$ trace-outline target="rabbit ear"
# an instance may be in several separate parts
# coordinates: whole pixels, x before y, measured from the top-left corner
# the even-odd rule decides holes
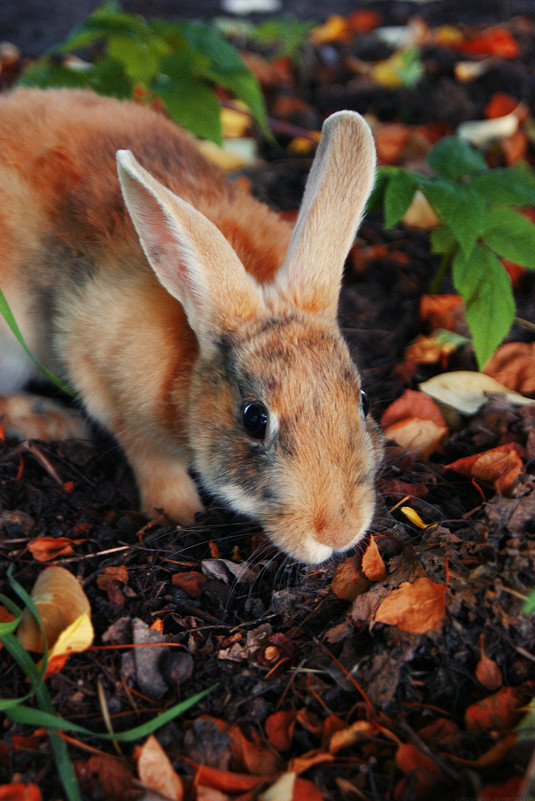
[[[124,199],[146,256],[157,277],[166,290],[182,304],[190,325],[197,335],[201,346],[209,344],[212,334],[230,326],[238,319],[247,319],[257,315],[262,299],[261,291],[255,281],[248,275],[234,250],[216,226],[190,204],[177,196],[161,184],[139,164],[130,151],[121,149],[117,154],[118,172]]]
[[[308,178],[301,207],[289,245],[285,261],[276,277],[275,286],[282,295],[300,308],[311,311],[320,311],[335,317],[344,262],[352,244],[369,194],[373,185],[375,173],[375,146],[369,126],[357,112],[341,111],[330,116],[323,125],[321,140]]]

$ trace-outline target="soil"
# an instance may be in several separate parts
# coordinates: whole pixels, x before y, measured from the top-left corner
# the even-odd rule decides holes
[[[28,591],[43,568],[32,543],[43,538],[68,538],[71,550],[48,559],[78,576],[89,599],[97,649],[71,656],[63,669],[47,680],[56,714],[96,731],[104,731],[100,686],[116,731],[140,724],[181,700],[218,683],[193,709],[157,731],[158,740],[185,783],[186,799],[200,798],[187,776],[208,783],[198,766],[206,765],[226,776],[258,776],[257,784],[219,786],[218,798],[253,799],[284,770],[300,774],[292,798],[326,799],[518,798],[532,792],[534,736],[514,732],[535,690],[535,618],[523,612],[523,600],[535,586],[535,407],[511,405],[503,396],[492,396],[476,414],[458,421],[459,426],[427,460],[389,441],[378,484],[379,508],[371,530],[386,572],[371,579],[362,564],[366,542],[355,556],[310,569],[293,563],[265,547],[262,532],[249,521],[234,517],[211,501],[192,527],[178,528],[163,517],[150,523],[138,514],[134,479],[117,446],[95,430],[95,443],[0,443],[0,588],[13,599],[6,577],[7,567]],[[376,62],[392,51],[369,32],[314,47],[288,84],[265,89],[271,115],[277,121],[278,147],[263,145],[263,166],[245,171],[254,193],[285,213],[297,209],[312,156],[289,151],[295,129],[316,131],[327,114],[345,107],[374,115],[382,125],[397,121],[414,129],[434,125],[441,135],[454,132],[460,121],[484,118],[487,105],[496,92],[505,92],[535,113],[535,19],[530,5],[518,2],[504,23],[503,3],[489,3],[475,20],[464,3],[462,21],[473,32],[503,24],[521,46],[518,58],[497,58],[482,78],[463,84],[454,77],[459,52],[430,44],[421,49],[426,73],[416,88],[386,89],[352,73],[349,58]],[[380,210],[366,216],[347,266],[339,314],[377,418],[404,392],[439,371],[476,369],[472,348],[466,344],[441,363],[406,365],[405,348],[426,329],[419,317],[420,302],[439,263],[430,251],[428,232],[400,226],[385,231]],[[123,743],[121,758],[98,738],[76,737],[69,747],[85,799],[142,798],[135,781],[134,745]],[[0,782],[35,783],[46,800],[64,798],[45,731],[6,720],[0,747]],[[431,628],[416,632],[376,618],[381,602],[404,584],[425,580],[442,591],[444,614]],[[446,468],[454,460],[513,442],[525,449],[524,466],[509,493]],[[372,3],[385,25],[410,21],[418,12],[432,24],[451,23],[452,4],[432,3],[422,6],[400,3]],[[160,622],[166,646],[154,665],[142,669],[129,645],[147,641],[139,631]],[[0,653],[0,693],[3,698],[24,695],[28,687],[4,649]],[[516,286],[519,318],[535,321],[535,280],[526,270]],[[509,341],[534,341],[530,330],[514,325]],[[488,155],[494,164],[506,163],[506,151],[497,147]],[[533,138],[526,137],[525,160],[535,164]],[[117,764],[122,779],[113,783]]]

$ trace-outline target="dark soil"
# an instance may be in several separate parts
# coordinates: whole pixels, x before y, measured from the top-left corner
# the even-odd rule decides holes
[[[270,752],[278,771],[311,752],[326,755],[300,774],[326,799],[516,798],[526,775],[533,771],[531,739],[503,744],[535,691],[534,618],[522,613],[522,598],[535,587],[535,509],[534,460],[528,460],[509,498],[444,468],[455,459],[513,441],[534,452],[535,411],[495,397],[461,427],[427,463],[390,443],[378,484],[380,504],[372,530],[389,574],[383,581],[371,582],[361,573],[354,603],[333,592],[334,563],[312,569],[292,564],[275,553],[256,557],[264,535],[246,520],[238,520],[211,503],[192,528],[181,529],[162,519],[148,523],[137,512],[137,496],[131,473],[115,444],[97,435],[95,443],[0,443],[0,577],[11,567],[18,581],[29,590],[43,568],[27,545],[39,537],[66,537],[73,541],[73,554],[51,560],[79,576],[91,605],[96,644],[117,646],[76,655],[48,683],[57,714],[94,730],[105,730],[96,688],[102,687],[116,731],[125,729],[217,682],[219,686],[184,716],[158,730],[158,739],[181,776],[192,775],[192,762],[252,775],[246,757],[238,758],[215,719],[238,725],[246,740]],[[506,92],[535,111],[535,17],[502,15],[506,3],[486,3],[485,22],[506,22],[521,46],[521,58],[500,60],[480,79],[463,85],[454,79],[455,52],[431,46],[422,50],[427,74],[415,89],[388,90],[354,78],[346,66],[348,54],[367,61],[385,57],[390,51],[370,33],[315,49],[286,93],[305,102],[285,123],[315,130],[327,114],[346,107],[373,114],[382,122],[398,121],[415,126],[439,122],[445,134],[465,119],[481,119],[494,92]],[[443,368],[423,365],[408,378],[399,367],[406,347],[422,330],[418,305],[438,264],[429,249],[428,234],[399,226],[385,232],[379,211],[364,219],[356,248],[386,244],[380,259],[349,259],[340,308],[341,323],[359,364],[376,417],[405,390]],[[0,784],[16,780],[39,785],[45,800],[62,798],[46,735],[6,720],[0,747]],[[445,618],[435,629],[419,635],[373,620],[379,602],[395,588],[424,576],[447,588]],[[279,134],[279,147],[266,150],[263,168],[246,171],[255,193],[285,212],[297,209],[311,157],[290,155],[286,149],[291,137]],[[500,669],[502,694],[516,699],[493,725],[473,726],[467,709],[494,693],[480,677],[481,650]],[[126,788],[111,790],[85,747],[113,752],[97,738],[70,746],[86,799],[127,798]],[[131,644],[139,621],[149,625],[161,619],[167,649],[147,676],[133,660]],[[281,710],[297,715],[289,748],[278,752],[266,743],[266,720]],[[343,730],[358,721],[371,723],[374,732],[338,751],[329,748],[327,720]],[[451,21],[454,5],[464,23],[474,22],[468,4],[431,3],[417,8],[433,25]],[[0,652],[0,694],[11,697],[24,694],[28,687],[4,651]],[[517,291],[520,317],[535,320],[535,282],[525,274]],[[387,24],[404,22],[416,12],[410,3],[371,3]],[[451,356],[447,369],[476,369],[469,346]],[[106,568],[125,566],[127,578],[100,581]],[[428,526],[411,525],[399,506],[411,506]],[[409,746],[424,756],[422,764],[403,762]],[[507,3],[510,14],[530,11],[531,3]],[[133,775],[132,746],[123,745],[128,776]],[[280,87],[266,93],[272,112],[281,94]],[[533,339],[524,329],[513,328],[510,339]],[[233,563],[248,567],[239,581],[228,566]],[[243,790],[220,798],[256,798]],[[528,144],[527,159],[534,164],[533,143]],[[1,591],[12,595],[3,577]],[[498,743],[503,751],[488,757]],[[195,590],[185,579],[194,574]]]

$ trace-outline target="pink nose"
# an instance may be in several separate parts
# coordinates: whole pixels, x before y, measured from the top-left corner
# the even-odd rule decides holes
[[[316,539],[323,544],[336,549],[343,548],[349,545],[355,537],[356,532],[354,527],[346,525],[343,519],[335,522],[328,521],[324,515],[318,514],[314,520],[314,528],[316,532]]]

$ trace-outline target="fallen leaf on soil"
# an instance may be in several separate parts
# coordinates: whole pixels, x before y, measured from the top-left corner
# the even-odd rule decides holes
[[[468,731],[475,732],[508,731],[515,725],[520,715],[521,699],[517,692],[510,687],[503,687],[496,693],[482,700],[467,707],[465,711],[465,723]]]
[[[96,580],[98,588],[106,592],[107,592],[112,581],[118,581],[124,584],[128,584],[128,572],[125,565],[118,566],[109,566],[104,568],[98,575]]]
[[[11,782],[10,784],[0,785],[0,801],[41,801],[42,795],[39,787],[33,783]]]
[[[362,558],[362,571],[367,578],[371,581],[382,581],[387,575],[387,570],[384,562],[378,548],[374,535],[371,535],[369,544]]]
[[[334,761],[334,756],[323,750],[317,749],[294,758],[289,761],[288,765],[288,769],[299,774],[307,770],[313,766],[321,763]]]
[[[78,580],[65,568],[53,566],[42,571],[37,580],[31,594],[42,621],[49,650],[49,672],[54,658],[66,658],[71,653],[86,650],[93,642],[93,631],[90,619],[90,607],[89,602]],[[30,610],[25,608],[17,632],[18,639],[26,649],[31,651],[42,652],[43,644],[41,632]]]
[[[457,135],[462,139],[467,141],[476,147],[482,147],[492,141],[504,137],[509,137],[517,132],[519,124],[518,118],[515,112],[502,117],[491,119],[465,121],[457,127]]]
[[[239,725],[236,724],[224,732],[232,739],[231,749],[232,753],[231,767],[239,771],[246,771],[251,774],[261,775],[272,775],[279,772],[282,766],[280,757],[264,746],[261,741],[254,743],[249,740],[243,733]]]
[[[396,764],[404,773],[410,777],[411,796],[417,798],[422,798],[428,795],[430,791],[442,777],[442,772],[435,762],[421,751],[415,747],[409,744],[402,744],[398,746],[395,757]]]
[[[437,426],[445,426],[445,420],[440,410],[434,401],[427,394],[413,390],[406,390],[401,397],[388,406],[381,418],[380,423],[383,429],[387,428],[398,422],[416,417],[425,420],[430,420]]]
[[[141,781],[147,787],[173,801],[182,801],[184,793],[182,780],[174,770],[170,761],[162,747],[154,735],[151,735],[136,753],[138,774]]]
[[[386,439],[393,439],[400,445],[408,450],[418,452],[424,459],[428,457],[448,434],[448,429],[442,414],[434,402],[423,393],[412,390],[406,390],[404,394],[387,408],[381,419],[381,423]]]
[[[200,597],[207,580],[199,571],[188,571],[172,574],[172,584],[179,587],[187,593],[190,597],[195,598]]]
[[[526,454],[524,450],[517,442],[510,442],[481,453],[459,459],[445,466],[445,468],[453,470],[463,475],[468,476],[493,485],[498,493],[505,496],[509,495],[523,467],[522,457]]]
[[[419,738],[425,743],[431,746],[439,745],[446,749],[451,748],[458,739],[460,734],[460,730],[457,724],[449,718],[437,718],[434,722],[424,727],[418,731]]]
[[[86,761],[79,760],[75,763],[76,773],[83,790],[84,797],[101,797],[115,801],[130,801],[136,797],[135,777],[124,761],[104,754],[103,756],[94,756]]]
[[[440,220],[436,214],[423,193],[419,190],[417,190],[409,207],[403,216],[402,221],[405,225],[425,230],[429,230],[440,224]]]
[[[496,393],[503,394],[512,403],[518,405],[535,405],[535,401],[509,389],[491,377],[483,373],[473,371],[455,371],[437,375],[419,385],[420,389],[438,402],[450,406],[467,415],[473,415],[487,400],[486,393]]]
[[[240,138],[244,136],[251,124],[251,115],[247,113],[245,105],[236,100],[233,108],[223,107],[220,112],[223,139],[234,138]]]
[[[511,59],[518,58],[520,51],[518,44],[512,35],[505,27],[491,27],[477,34],[468,37],[461,41],[456,45],[459,50],[465,53],[473,55],[484,56],[490,55],[502,58]]]
[[[498,799],[501,801],[508,801],[511,799],[514,801],[521,801],[526,797],[521,793],[524,780],[522,776],[514,776],[503,782],[485,787],[479,790],[478,797],[478,801],[495,801]]]
[[[456,350],[457,346],[454,342],[444,340],[440,335],[435,332],[429,336],[420,335],[405,349],[404,356],[404,362],[415,365],[426,364],[433,364],[440,362],[446,367],[448,357]]]
[[[220,790],[227,793],[245,793],[260,785],[265,783],[268,778],[264,775],[258,776],[247,774],[233,772],[216,768],[206,765],[195,765],[195,784]],[[273,781],[277,778],[273,775],[270,779]]]
[[[374,128],[374,136],[376,147],[378,163],[385,165],[391,165],[399,162],[407,146],[412,134],[411,130],[408,126],[401,123],[381,123]]]
[[[464,325],[464,302],[460,296],[456,294],[447,294],[443,295],[422,295],[420,302],[419,317],[422,322],[427,324],[430,330],[445,329],[459,333],[460,328]]]
[[[411,507],[405,506],[401,506],[401,512],[410,520],[411,524],[419,528],[424,529],[429,525],[424,522],[419,514]]]
[[[405,582],[384,599],[377,610],[374,621],[376,623],[380,622],[395,626],[404,631],[421,634],[439,627],[443,620],[445,609],[445,594],[446,588],[442,585],[437,584],[426,577],[417,578],[413,583]]]
[[[366,591],[369,586],[369,582],[360,569],[359,561],[354,555],[347,558],[337,566],[335,573],[331,581],[331,589],[337,597],[346,600],[353,601],[360,594]]]
[[[317,26],[311,31],[310,36],[311,41],[316,45],[326,44],[339,41],[347,35],[348,31],[348,26],[345,18],[339,15],[330,15],[324,24]]]
[[[503,677],[501,671],[496,662],[487,656],[484,649],[484,634],[481,632],[480,639],[481,654],[476,669],[475,674],[478,681],[489,691],[496,691],[503,685]]]
[[[334,732],[331,737],[328,746],[329,753],[335,754],[342,749],[368,739],[377,734],[377,730],[374,725],[365,720],[358,720],[348,727]]]
[[[260,794],[259,801],[292,801],[294,797],[294,788],[297,776],[295,773],[288,772],[283,774],[264,792]]]
[[[528,343],[520,342],[511,342],[500,346],[484,367],[483,373],[492,377],[511,390],[530,394],[535,393],[535,342]]]
[[[28,543],[28,549],[37,561],[44,562],[49,561],[57,557],[69,555],[74,553],[73,545],[73,541],[66,537],[40,537],[33,540]]]
[[[498,118],[509,114],[516,111],[520,105],[519,100],[504,92],[496,92],[490,98],[485,107],[484,113],[486,118],[489,119]]]
[[[289,750],[291,747],[297,712],[294,710],[279,710],[268,717],[265,722],[264,727],[267,739],[270,745],[280,753]]]

